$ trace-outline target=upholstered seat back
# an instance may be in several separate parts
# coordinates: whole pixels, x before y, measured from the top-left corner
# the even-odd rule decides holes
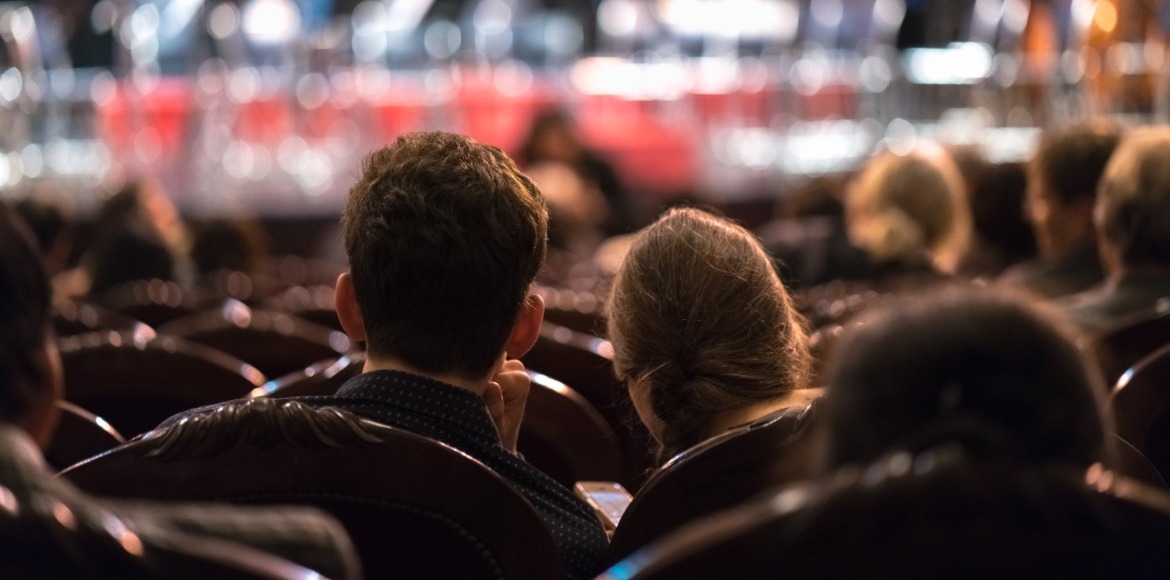
[[[107,454],[68,469],[63,475],[94,494],[162,500],[204,500],[253,504],[308,503],[332,513],[347,528],[369,578],[548,578],[562,574],[551,536],[530,504],[499,476],[474,459],[450,447],[418,435],[365,420],[336,408],[314,408],[294,401],[260,398],[233,402],[173,418],[158,429]]]

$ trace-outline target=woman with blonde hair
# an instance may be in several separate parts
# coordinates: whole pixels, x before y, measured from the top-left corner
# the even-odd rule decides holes
[[[613,345],[615,371],[625,382],[638,415],[658,444],[658,459],[663,460],[710,437],[792,405],[794,391],[807,386],[811,360],[801,320],[760,242],[748,231],[732,222],[695,209],[686,208],[670,210],[654,223],[638,233],[615,278],[608,308],[608,335]]]
[[[932,144],[920,146],[904,154],[887,151],[871,159],[851,186],[846,199],[846,219],[850,238],[854,244],[866,251],[882,274],[895,274],[922,268],[952,274],[967,249],[971,234],[971,217],[964,199],[963,183],[956,164],[942,147]]]

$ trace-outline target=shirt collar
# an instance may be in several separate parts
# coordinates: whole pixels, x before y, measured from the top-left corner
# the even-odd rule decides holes
[[[449,425],[454,432],[467,432],[499,444],[501,438],[482,398],[471,391],[429,378],[402,371],[392,370],[377,370],[363,373],[347,381],[336,393],[336,397],[353,400],[364,400],[394,407],[407,413],[424,415],[437,422]]]

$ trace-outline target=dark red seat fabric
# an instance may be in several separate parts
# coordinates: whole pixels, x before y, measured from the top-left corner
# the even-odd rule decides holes
[[[529,371],[532,381],[518,442],[518,449],[527,461],[569,489],[578,481],[615,480],[623,475],[625,465],[621,441],[616,432],[587,400],[568,385],[539,373]]]
[[[349,351],[350,343],[345,334],[294,317],[283,313],[252,309],[237,300],[227,300],[217,308],[190,315],[159,327],[159,333],[186,339],[230,354],[254,366],[267,376],[279,377],[325,359],[338,357]]]
[[[302,565],[340,580],[359,578],[356,555],[340,523],[317,511],[300,507],[244,511],[234,506],[229,509],[190,505],[107,502],[83,493],[45,469],[39,450],[25,432],[10,424],[0,423],[0,575],[4,579],[168,579],[173,578],[308,579],[320,577]],[[299,565],[272,556],[276,553]]]
[[[1142,359],[1122,376],[1109,399],[1109,407],[1114,417],[1118,435],[1135,447],[1152,462],[1164,479],[1170,481],[1170,344]]]
[[[614,566],[603,578],[651,580],[706,578],[1162,578],[1170,568],[1170,496],[1096,467],[1087,472],[1058,466],[1032,467],[989,460],[969,460],[953,449],[941,449],[914,456],[897,453],[871,466],[845,469],[833,475],[786,489],[759,501],[696,522]]]
[[[104,418],[128,438],[151,429],[170,416],[185,410],[242,397],[266,382],[265,376],[252,366],[221,352],[177,338],[162,336],[151,339],[114,332],[105,332],[68,337],[59,341],[65,377],[65,399]]]
[[[813,474],[814,428],[819,402],[814,400],[809,406],[784,409],[743,427],[737,428],[710,439],[677,455],[650,476],[625,512],[610,545],[609,560],[614,563],[689,522],[750,500],[762,493],[783,485],[799,481]]]
[[[307,503],[325,510],[341,521],[351,536],[368,578],[557,578],[564,575],[551,536],[532,507],[510,484],[478,461],[444,444],[398,429],[375,423],[336,408],[313,408],[295,401],[260,398],[233,402],[174,418],[144,437],[70,469],[61,474],[82,488],[99,495],[160,500],[194,500],[254,504]]]
[[[612,347],[608,341],[545,321],[542,325],[538,340],[531,350],[521,359],[527,368],[549,376],[570,385],[592,405],[610,425],[620,440],[626,463],[623,477],[616,479],[629,490],[637,490],[652,464],[649,457],[650,439],[645,429],[629,412],[624,386],[615,376],[612,364]]]

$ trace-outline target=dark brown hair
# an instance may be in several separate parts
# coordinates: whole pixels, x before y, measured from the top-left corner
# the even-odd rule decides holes
[[[715,418],[725,412],[776,399],[807,384],[810,360],[804,328],[771,262],[758,240],[744,228],[696,209],[675,208],[638,234],[617,275],[608,307],[608,335],[613,344],[615,369],[619,377],[634,380],[648,390],[651,407],[664,426],[659,457],[663,458],[702,441]]]
[[[51,338],[51,291],[46,271],[35,242],[23,221],[7,206],[0,202],[0,421],[17,422],[25,418],[42,397],[49,386],[49,370],[45,365],[44,349]]]
[[[547,242],[547,214],[541,192],[501,150],[451,133],[433,132],[403,135],[393,144],[372,153],[365,159],[361,176],[350,192],[342,223],[356,293],[365,324],[371,356],[394,356],[421,371],[481,378],[493,367],[520,312],[529,287],[543,261]]]
[[[907,296],[865,316],[860,324],[853,326],[835,350],[827,394],[828,467],[871,462],[891,451],[920,452],[937,445],[956,443],[979,455],[1008,456],[1031,463],[1070,463],[1084,467],[1106,459],[1105,419],[1101,414],[1100,388],[1095,381],[1063,320],[1018,296],[990,290],[956,286],[922,295]]]
[[[1079,199],[1093,200],[1096,196],[1098,184],[1109,160],[1120,142],[1122,131],[1119,126],[1105,120],[1095,120],[1073,125],[1056,132],[1045,134],[1029,166],[1029,179],[1035,180],[1050,197],[1062,204],[1067,205]]]

